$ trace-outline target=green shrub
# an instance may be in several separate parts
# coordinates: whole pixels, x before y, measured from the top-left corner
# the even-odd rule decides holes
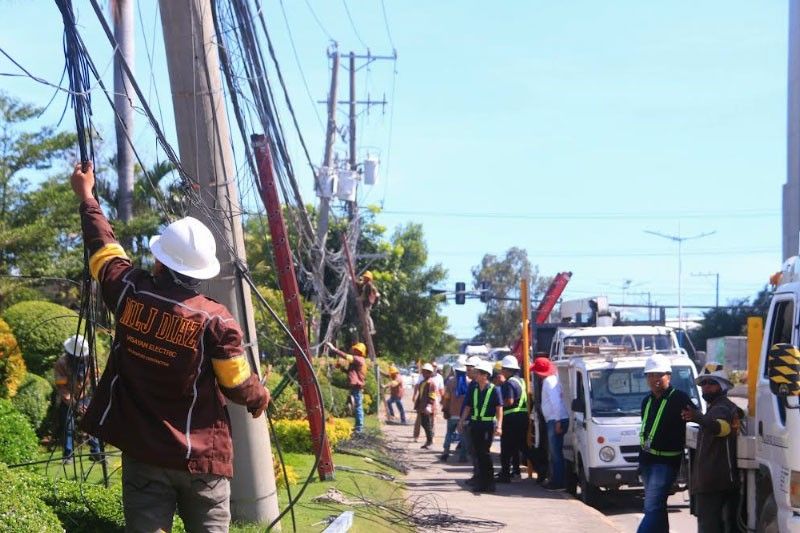
[[[0,462],[8,464],[18,464],[32,460],[36,453],[38,445],[38,440],[32,427],[25,416],[14,408],[10,400],[0,399]]]
[[[27,370],[23,357],[16,339],[12,333],[8,324],[0,318],[0,398],[13,398],[17,392],[19,386],[25,377]]]
[[[34,373],[42,375],[53,366],[55,361],[63,351],[63,342],[69,337],[77,332],[78,322],[78,315],[68,308],[45,301],[25,301],[11,306],[4,312],[3,316],[10,326],[18,342],[29,370]]]
[[[282,452],[312,453],[312,447],[309,423],[305,420],[276,420],[273,425],[275,437],[279,442]],[[353,424],[349,419],[329,418],[326,421],[326,432],[331,448],[339,442],[350,438],[353,428]]]
[[[25,532],[61,533],[63,529],[56,514],[38,497],[39,492],[30,490],[30,485],[26,480],[31,474],[8,469],[4,464],[0,464],[0,490],[0,533]]]
[[[52,484],[42,498],[53,510],[60,520],[66,530],[70,533],[117,532],[124,531],[125,524],[122,503],[122,489],[120,484],[115,484],[108,487],[64,479],[59,479]]]
[[[32,373],[28,373],[20,386],[16,395],[11,401],[15,408],[27,417],[32,426],[37,433],[41,435],[48,415],[48,410],[50,406],[53,389],[52,385],[44,378]]]

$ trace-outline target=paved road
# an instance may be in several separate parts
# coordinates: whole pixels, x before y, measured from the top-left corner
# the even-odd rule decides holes
[[[437,416],[434,445],[430,451],[420,450],[419,446],[424,439],[424,431],[419,442],[415,443],[412,438],[414,413],[405,401],[409,425],[385,424],[384,430],[394,442],[406,449],[406,456],[414,468],[406,478],[407,485],[412,493],[433,493],[452,511],[466,512],[473,517],[487,517],[504,523],[502,531],[556,531],[560,533],[581,532],[603,533],[608,532],[635,532],[642,517],[642,496],[640,491],[623,491],[602,496],[595,509],[564,493],[551,493],[543,490],[532,480],[524,479],[508,485],[498,484],[498,493],[489,495],[474,495],[463,486],[463,480],[470,475],[470,467],[454,463],[453,458],[446,464],[435,461],[440,452],[445,432],[445,423],[441,416]],[[669,500],[670,528],[671,533],[694,533],[697,529],[695,518],[689,514],[687,492],[672,495]],[[499,442],[496,438],[493,448],[495,464],[499,465]],[[504,510],[500,515],[486,512],[497,509]],[[410,399],[410,390],[406,390],[406,400]]]
[[[413,467],[404,480],[409,493],[409,502],[416,501],[431,502],[442,512],[478,521],[467,526],[462,524],[460,530],[473,532],[488,531],[502,531],[517,532],[534,531],[566,533],[615,533],[624,530],[617,527],[601,513],[562,492],[551,493],[544,490],[532,479],[523,479],[510,484],[498,484],[496,494],[473,494],[463,483],[471,474],[471,466],[455,462],[453,456],[447,464],[437,461],[445,432],[445,423],[441,416],[437,416],[434,444],[431,450],[420,450],[424,437],[415,443],[412,438],[414,413],[407,411],[410,425],[385,424],[382,428],[394,446],[404,449],[404,460]],[[499,440],[493,446],[495,464],[499,463]],[[480,520],[492,520],[495,524],[481,523]]]
[[[642,493],[638,491],[620,491],[614,494],[604,495],[598,504],[597,509],[605,515],[621,532],[635,532],[642,517]],[[670,519],[670,533],[693,533],[697,531],[696,519],[689,514],[688,492],[683,492],[671,496],[668,501],[668,507]]]

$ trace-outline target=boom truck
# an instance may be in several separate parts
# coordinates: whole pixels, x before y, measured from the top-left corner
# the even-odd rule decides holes
[[[741,423],[737,440],[737,463],[740,470],[741,504],[740,514],[748,532],[790,533],[800,532],[800,401],[800,352],[797,347],[800,342],[800,259],[796,256],[784,261],[781,271],[772,276],[770,281],[775,288],[770,304],[765,328],[760,317],[748,318],[748,368],[747,399],[731,398],[741,406],[746,408],[746,415]],[[687,447],[696,447],[698,428],[690,423],[687,427]]]

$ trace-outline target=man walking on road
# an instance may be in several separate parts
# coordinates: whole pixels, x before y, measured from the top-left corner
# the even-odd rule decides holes
[[[94,175],[91,163],[76,166],[71,179],[72,189],[81,202],[80,211],[84,242],[89,251],[89,272],[100,283],[103,299],[116,318],[114,341],[108,363],[80,427],[122,450],[123,507],[127,531],[170,531],[176,508],[188,531],[228,532],[230,520],[230,479],[233,475],[233,448],[225,399],[244,405],[254,418],[260,417],[269,402],[269,393],[261,384],[244,353],[240,327],[225,307],[197,292],[201,280],[214,278],[220,270],[214,237],[205,225],[190,216],[169,224],[160,237],[150,239],[150,247],[156,261],[151,273],[134,267],[123,250],[93,194]]]
[[[406,425],[406,419],[405,410],[402,401],[404,393],[404,381],[397,368],[392,365],[389,370],[389,375],[390,381],[382,387],[389,390],[389,397],[386,401],[387,412],[390,419],[394,419],[394,406],[398,409],[401,424]]]
[[[696,379],[696,383],[702,388],[702,395],[707,404],[707,410],[705,416],[698,409],[684,408],[681,415],[685,421],[698,423],[700,427],[696,451],[692,465],[690,489],[691,489],[693,514],[698,518],[698,533],[731,533],[738,531],[737,520],[737,510],[739,494],[739,477],[736,459],[736,442],[741,411],[726,395],[733,385],[722,368],[710,363]]]
[[[502,391],[504,401],[503,414],[503,422],[501,442],[501,468],[497,481],[503,483],[509,483],[513,477],[520,477],[520,455],[527,449],[527,425],[528,421],[527,400],[527,392],[525,382],[518,374],[519,366],[516,356],[508,355],[503,358],[501,365],[501,371],[505,378]]]
[[[667,501],[671,488],[677,477],[684,452],[685,442],[685,422],[681,413],[686,407],[693,408],[690,397],[670,384],[672,370],[670,360],[664,355],[656,354],[646,359],[644,372],[651,392],[642,402],[642,419],[640,433],[641,451],[639,457],[639,465],[645,493],[644,502],[644,516],[638,528],[638,533],[668,533],[669,527],[667,508]]]
[[[565,489],[565,470],[563,454],[563,440],[569,424],[569,415],[562,398],[562,389],[555,365],[546,357],[537,357],[534,362],[533,372],[543,379],[542,388],[541,409],[547,425],[548,446],[550,462],[550,481],[544,485],[545,489],[558,491]]]
[[[452,443],[458,440],[457,427],[468,386],[468,382],[466,374],[466,355],[460,355],[454,368],[454,372],[449,376],[445,382],[445,390],[442,405],[443,416],[447,422],[447,430],[443,446],[443,452],[440,456],[440,460],[446,462],[449,456]],[[461,441],[460,443],[459,458],[460,462],[466,462],[466,450]]]
[[[350,393],[354,403],[355,432],[360,434],[363,430],[364,422],[363,399],[363,389],[365,385],[366,377],[366,361],[365,356],[367,352],[366,346],[361,341],[351,346],[350,354],[338,349],[330,342],[326,345],[338,356],[337,361],[337,366],[347,373],[348,382],[350,389]]]
[[[477,477],[473,486],[474,492],[494,492],[495,486],[490,448],[494,437],[502,435],[503,401],[500,389],[489,382],[493,369],[491,363],[482,360],[475,368],[476,385],[472,390],[465,402],[466,406],[459,423],[459,430],[463,429],[464,420],[469,417],[471,436],[478,465]]]
[[[419,392],[416,400],[415,409],[420,420],[420,424],[425,433],[426,439],[425,443],[420,447],[423,449],[429,449],[433,442],[433,428],[435,409],[438,393],[436,388],[436,384],[432,377],[434,372],[433,366],[429,363],[425,363],[422,367],[421,371],[423,379],[419,386]]]

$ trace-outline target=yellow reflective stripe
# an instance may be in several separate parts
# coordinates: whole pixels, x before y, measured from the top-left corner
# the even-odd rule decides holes
[[[120,244],[114,242],[105,245],[91,256],[89,260],[89,267],[91,275],[95,280],[98,280],[99,273],[103,266],[110,260],[117,257],[127,259],[129,259]]]
[[[55,383],[57,385],[65,385],[68,383],[68,379],[66,378],[56,378]]]
[[[212,358],[213,369],[219,384],[227,388],[233,388],[239,385],[249,378],[251,373],[251,369],[247,361],[243,355],[239,355],[228,359],[216,359]]]
[[[350,365],[353,362],[354,358],[354,356],[350,354],[346,354],[344,357]]]
[[[723,419],[716,419],[720,426],[720,433],[716,436],[720,437],[724,437],[730,434],[731,432],[731,427],[729,423],[725,420]]]

